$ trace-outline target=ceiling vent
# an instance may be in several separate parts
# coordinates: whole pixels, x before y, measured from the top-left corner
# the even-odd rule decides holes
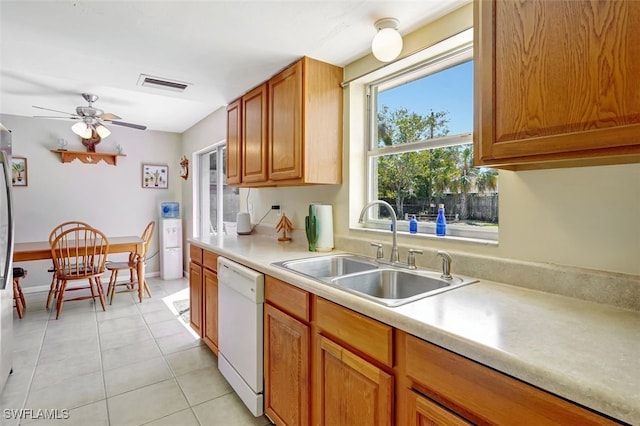
[[[163,78],[140,74],[137,85],[146,87],[177,92],[182,92],[186,90],[186,88],[190,86],[190,83],[187,83]]]

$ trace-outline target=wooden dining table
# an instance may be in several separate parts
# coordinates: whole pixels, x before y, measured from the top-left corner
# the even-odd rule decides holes
[[[53,259],[50,245],[48,241],[38,241],[36,242],[23,242],[14,244],[14,250],[13,261],[18,262]],[[144,240],[139,236],[124,236],[120,237],[110,237],[108,254],[122,253],[135,253],[142,254],[144,250]],[[144,262],[137,262],[137,274],[138,278],[142,277],[144,280],[145,268]],[[139,301],[142,302],[144,293],[144,285],[138,284],[138,293]]]

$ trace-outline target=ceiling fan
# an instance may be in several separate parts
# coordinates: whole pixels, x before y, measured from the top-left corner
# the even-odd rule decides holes
[[[122,118],[112,113],[105,113],[103,110],[93,107],[93,103],[99,99],[97,95],[85,93],[82,93],[82,97],[88,102],[89,106],[77,106],[75,114],[34,105],[33,107],[44,110],[56,112],[69,115],[69,117],[49,116],[33,116],[37,118],[70,119],[79,121],[72,126],[72,131],[84,139],[90,139],[96,134],[103,138],[107,137],[111,133],[103,124],[110,124],[123,126],[141,130],[146,130],[146,126],[119,121]]]

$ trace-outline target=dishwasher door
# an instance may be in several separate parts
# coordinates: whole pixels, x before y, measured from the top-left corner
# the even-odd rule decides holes
[[[219,347],[218,368],[244,403],[256,417],[263,414],[263,316],[264,290],[264,275],[220,256],[218,262],[218,277],[219,281],[218,294]]]

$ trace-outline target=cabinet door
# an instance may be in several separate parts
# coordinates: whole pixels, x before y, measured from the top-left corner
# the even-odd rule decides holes
[[[482,165],[545,163],[562,160],[558,165],[579,165],[581,160],[621,162],[637,161],[640,156],[640,85],[636,82],[640,68],[640,2],[632,1],[506,1],[491,0],[474,2],[476,101],[476,162]]]
[[[267,157],[268,153],[267,140],[267,122],[268,118],[267,113],[267,86],[265,82],[242,97],[242,178],[242,182],[263,182],[267,180]]]
[[[242,128],[241,99],[237,99],[228,105],[227,110],[227,139],[226,168],[227,184],[237,184],[241,183],[241,160],[242,156],[241,143],[242,145],[241,132]]]
[[[309,358],[310,336],[309,327],[270,305],[265,303],[264,334],[265,409],[268,416],[279,425],[296,425],[305,426],[309,424]]]
[[[302,126],[301,122],[302,108],[302,81],[303,75],[302,60],[272,78],[269,82],[269,138],[270,148],[269,175],[270,179],[275,181],[279,180],[298,179],[302,178]]]
[[[205,343],[216,355],[218,352],[218,280],[216,272],[204,268],[203,280],[203,302],[204,309],[203,316],[203,339]]]
[[[432,426],[439,425],[462,426],[468,426],[473,425],[450,411],[431,400],[409,389],[405,389],[404,395],[407,399],[410,420],[404,424],[411,426]]]
[[[203,285],[202,266],[196,264],[191,261],[189,266],[190,272],[189,276],[190,298],[190,325],[202,338],[202,303]]]
[[[360,425],[364,426],[383,425],[391,425],[393,417],[393,377],[374,365],[366,361],[321,335],[316,335],[317,343],[314,364],[316,382],[314,386],[314,404],[319,404],[319,408],[313,411],[320,417],[314,420],[315,425]]]

